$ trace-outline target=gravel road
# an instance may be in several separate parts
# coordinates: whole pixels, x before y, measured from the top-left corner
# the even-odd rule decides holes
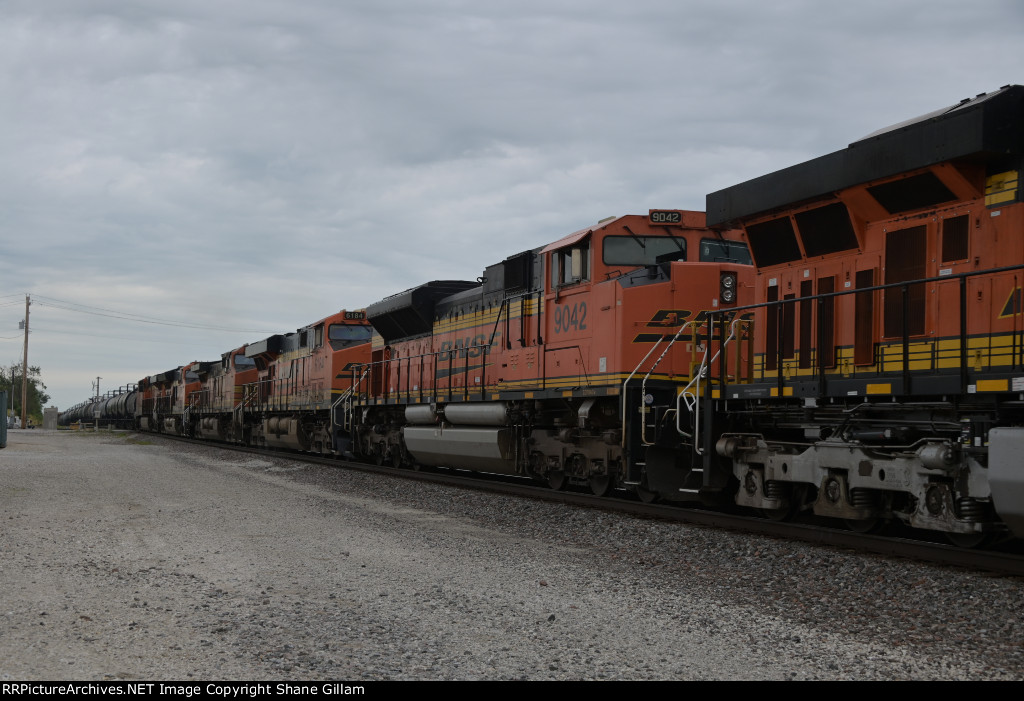
[[[702,528],[628,518],[590,510],[481,494],[299,463],[278,455],[255,458],[133,434],[11,430],[0,466],[0,680],[384,680],[474,679],[1017,680],[1024,678],[1024,581]]]

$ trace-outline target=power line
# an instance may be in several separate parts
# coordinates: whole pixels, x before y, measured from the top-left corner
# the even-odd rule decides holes
[[[155,318],[132,313],[80,304],[37,295],[34,299],[38,305],[67,311],[149,324],[205,330],[213,330],[240,333],[273,334],[271,331],[248,329],[232,329],[221,326],[198,324],[192,324]]]
[[[60,335],[97,338],[113,340],[122,340],[141,343],[157,343],[163,345],[178,345],[194,347],[198,343],[183,341],[169,341],[164,338],[149,339],[134,337],[123,337],[106,334],[91,334],[82,332],[68,331],[63,331],[48,329],[44,326],[40,327],[37,323],[32,330],[32,334],[42,334],[43,336]],[[21,338],[21,335],[9,338]]]

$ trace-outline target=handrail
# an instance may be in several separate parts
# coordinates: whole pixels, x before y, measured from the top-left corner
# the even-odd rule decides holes
[[[963,391],[967,391],[969,372],[967,349],[968,336],[966,298],[968,281],[980,277],[1024,270],[1024,264],[942,275],[890,283],[818,293],[795,299],[782,299],[727,309],[708,311],[708,320],[721,320],[725,315],[748,316],[755,310],[781,309],[785,305],[804,300],[812,302],[820,309],[824,302],[844,296],[899,290],[903,294],[914,286],[930,284],[936,285],[949,284],[959,286],[959,349],[951,352],[959,353],[960,379]],[[909,346],[912,336],[908,329],[908,315],[905,299],[894,302],[903,309],[903,333],[885,336],[897,350],[902,346],[902,373],[905,391],[909,390],[905,383],[910,379],[909,366],[911,353]],[[1018,342],[1014,340],[1011,352],[1015,361],[1024,363],[1024,342],[1018,351]],[[774,351],[778,354],[777,375],[780,388],[783,382],[784,365],[780,347]],[[825,366],[821,365],[821,343],[819,338],[818,360],[810,367],[824,379]],[[768,379],[766,366],[760,369],[760,379]],[[882,362],[877,353],[871,365]],[[1021,329],[1017,326],[1013,332],[1015,340]],[[837,357],[834,362],[840,363]]]
[[[361,384],[363,380],[369,372],[369,367],[366,367],[361,375],[357,378],[353,375],[353,381],[348,389],[341,393],[338,398],[331,404],[330,413],[330,417],[332,429],[336,426],[335,421],[335,412],[337,408],[343,401],[350,400],[355,394],[357,384]],[[341,427],[347,430],[351,430],[351,410],[345,411],[345,420]]]
[[[690,381],[678,395],[676,404],[677,418],[677,431],[682,435],[687,435],[682,429],[679,422],[681,418],[680,401],[685,401],[688,411],[694,413],[694,428],[693,439],[694,451],[699,455],[703,455],[704,451],[699,441],[700,429],[700,404],[698,397],[700,390],[701,379],[709,372],[709,368],[736,337],[736,329],[742,320],[737,317],[730,324],[730,333],[728,337],[720,342],[716,353],[709,359],[711,348],[710,342],[713,332],[709,333],[709,340],[705,347],[704,353],[700,364]],[[690,389],[695,387],[695,392],[690,393]],[[708,322],[710,330],[713,324]]]
[[[646,385],[647,381],[666,356],[671,348],[679,339],[688,326],[692,325],[696,328],[696,320],[691,320],[684,323],[673,337],[667,344],[664,350],[648,371],[642,380],[641,389],[641,397],[646,397]],[[641,445],[653,445],[647,441],[646,436],[647,421],[641,421]]]
[[[470,360],[469,351],[476,349],[482,350],[479,357],[484,358],[490,353],[490,343],[480,343],[456,347],[446,350],[438,350],[417,354],[412,354],[399,358],[395,357],[373,361],[357,366],[357,368],[366,368],[359,380],[362,381],[372,369],[380,369],[387,373],[387,368],[390,363],[405,361],[409,370],[404,393],[410,397],[414,394],[411,384],[411,362],[416,359],[435,358],[435,371],[446,362],[448,386],[445,390],[450,399],[457,390],[451,382],[451,378],[459,375],[463,376],[462,397],[468,399],[470,389],[468,380],[470,368]],[[453,363],[461,351],[467,352],[465,365],[458,367]],[[480,390],[482,394],[486,387],[486,360],[481,364],[482,380]],[[422,376],[423,369],[421,361],[420,369],[420,383],[415,393],[423,395]],[[400,375],[396,384],[396,395],[403,394]],[[383,391],[384,396],[390,395],[390,391]]]
[[[640,370],[653,353],[665,342],[664,334],[651,348],[634,369],[623,382],[621,395],[622,399],[621,411],[622,421],[622,436],[625,441],[628,410],[627,403],[627,385]],[[641,392],[641,405],[646,392],[646,382],[653,371],[662,360],[679,337],[694,321],[690,320],[683,324],[667,344],[661,355],[644,377]],[[647,445],[645,431],[647,422],[641,422],[641,445]]]
[[[622,397],[621,409],[622,425],[622,438],[625,442],[626,433],[627,415],[627,386],[629,381],[638,373],[645,362],[664,341],[664,336],[654,344],[648,352],[623,382],[621,395]],[[641,397],[641,403],[644,398]]]

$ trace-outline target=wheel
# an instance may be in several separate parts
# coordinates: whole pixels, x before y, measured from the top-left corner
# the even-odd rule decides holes
[[[758,509],[758,511],[763,518],[772,521],[780,522],[789,520],[793,514],[793,510],[791,506],[785,506],[780,508],[768,509]]]
[[[590,478],[589,482],[590,488],[593,494],[600,497],[607,496],[611,490],[613,482],[611,475],[595,475]]]
[[[392,449],[391,456],[391,462],[393,467],[397,468],[401,468],[403,464],[403,460],[401,450],[397,446]]]
[[[658,492],[647,489],[646,486],[638,486],[636,489],[636,493],[641,502],[648,504],[656,502],[659,498]]]
[[[550,471],[547,476],[548,486],[552,489],[558,491],[564,490],[568,485],[569,482],[568,477],[564,471]]]
[[[888,523],[885,519],[877,518],[869,518],[865,519],[844,519],[844,524],[847,529],[853,532],[863,534],[872,534],[879,533],[884,530]]]
[[[808,490],[807,485],[798,483],[793,485],[788,492],[788,505],[773,509],[758,509],[762,517],[766,519],[779,522],[792,520],[800,513],[804,505],[808,503]]]
[[[946,532],[945,536],[952,544],[958,547],[970,549],[982,549],[992,544],[996,539],[995,534],[986,532],[964,533],[958,533]]]
[[[374,461],[377,466],[384,466],[386,455],[386,445],[382,442],[378,442],[374,448]]]

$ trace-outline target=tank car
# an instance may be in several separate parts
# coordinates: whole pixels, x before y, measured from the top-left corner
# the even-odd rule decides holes
[[[1019,179],[1024,153],[1024,86],[1009,86],[874,133],[837,152],[713,193],[706,198],[710,225],[742,230],[757,266],[752,327],[737,342],[755,358],[751,367],[726,369],[707,389],[704,405],[705,467],[726,465],[738,484],[736,503],[782,518],[803,510],[844,520],[854,529],[869,530],[894,521],[947,534],[952,542],[975,546],[1008,531],[1024,536],[1024,322],[1020,297],[1024,270],[1024,214]]]
[[[134,386],[128,386],[110,394],[104,403],[100,418],[101,425],[120,428],[134,428],[138,396]]]
[[[350,454],[348,432],[340,405],[349,395],[353,381],[352,368],[369,363],[371,330],[364,310],[342,311],[289,334],[273,336],[245,347],[244,356],[255,365],[241,389],[241,399],[237,411],[243,431],[242,438],[246,443],[260,446],[326,453]]]
[[[87,409],[91,407],[92,400],[88,400],[75,405],[68,409],[60,413],[58,424],[62,426],[69,426],[79,421],[83,420]]]
[[[138,395],[132,385],[107,393],[103,398],[88,400],[60,413],[58,420],[58,425],[67,426],[78,422],[93,423],[106,427],[131,428],[135,426],[136,403]]]
[[[714,232],[705,227],[703,213],[678,210],[652,210],[646,215],[615,217],[575,232],[547,246],[525,251],[487,268],[477,281],[433,281],[368,306],[366,315],[375,330],[372,361],[361,373],[349,405],[355,453],[379,462],[449,467],[534,477],[559,490],[571,483],[589,486],[598,495],[620,486],[647,494],[656,484],[689,489],[694,495],[726,486],[693,480],[697,473],[681,469],[676,460],[648,460],[653,452],[675,455],[693,437],[675,427],[688,421],[689,406],[680,398],[693,389],[704,348],[695,336],[709,311],[733,308],[752,299],[752,271],[747,248],[733,232]],[[711,351],[723,340],[712,333]]]

